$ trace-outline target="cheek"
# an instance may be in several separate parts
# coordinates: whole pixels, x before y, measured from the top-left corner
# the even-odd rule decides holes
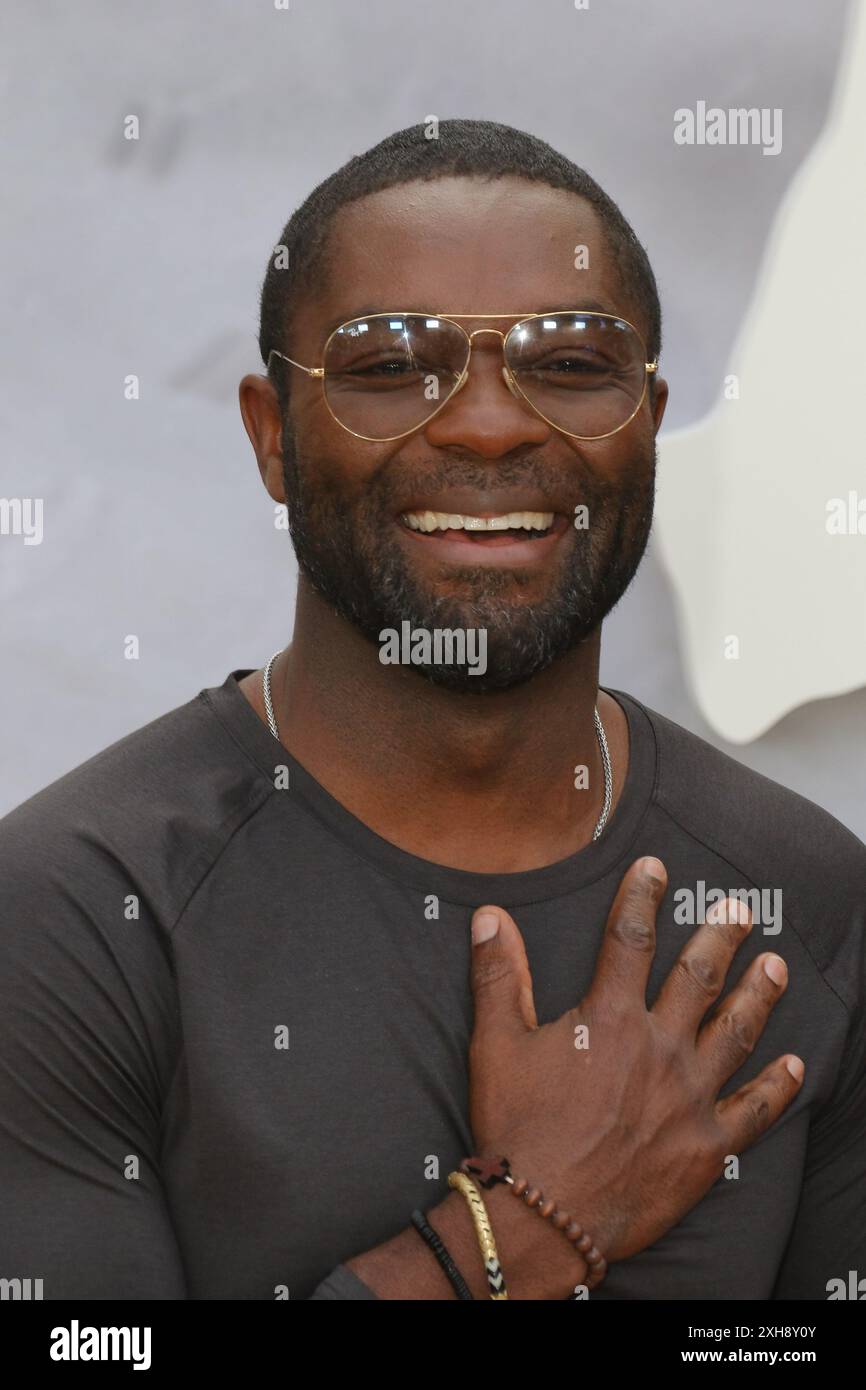
[[[324,492],[340,497],[346,506],[354,506],[369,490],[380,470],[382,462],[373,445],[356,439],[337,425],[326,412],[316,411],[305,412],[301,409],[293,418],[293,443],[296,468],[302,470],[311,493]]]
[[[655,459],[654,436],[651,419],[640,414],[621,431],[599,445],[599,452],[592,462],[597,466],[600,477],[610,481],[648,478],[653,472]]]

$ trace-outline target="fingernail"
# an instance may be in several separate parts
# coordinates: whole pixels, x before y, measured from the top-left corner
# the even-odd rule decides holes
[[[713,924],[729,924],[734,923],[746,926],[750,925],[748,906],[738,898],[728,898],[718,902],[713,903],[706,915],[706,922]]]
[[[764,970],[766,974],[777,986],[781,986],[786,982],[787,976],[787,968],[783,959],[775,955],[771,955],[766,958],[764,962]]]
[[[472,920],[471,931],[473,944],[480,944],[494,937],[499,930],[500,922],[499,916],[494,912],[487,910],[476,913]]]
[[[804,1073],[804,1064],[798,1057],[792,1056],[787,1059],[786,1064],[787,1069],[794,1079],[798,1081],[802,1080]]]
[[[662,884],[664,880],[664,867],[660,861],[654,857],[647,857],[643,859],[642,868],[644,875],[652,882],[658,885]]]

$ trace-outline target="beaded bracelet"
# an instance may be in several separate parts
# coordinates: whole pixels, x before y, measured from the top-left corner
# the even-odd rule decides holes
[[[441,1238],[427,1221],[424,1213],[417,1208],[411,1212],[411,1223],[429,1246],[457,1294],[458,1299],[474,1301],[474,1297]]]
[[[585,1260],[587,1267],[586,1287],[591,1290],[599,1285],[608,1270],[607,1262],[595,1245],[593,1239],[567,1211],[558,1208],[553,1199],[545,1199],[541,1189],[531,1186],[526,1178],[515,1179],[511,1174],[509,1159],[503,1158],[490,1160],[477,1156],[470,1156],[462,1160],[459,1166],[462,1173],[473,1175],[483,1188],[489,1189],[497,1182],[507,1183],[516,1197],[524,1199],[527,1206],[535,1209],[542,1218],[551,1220],[553,1226],[561,1231]]]
[[[448,1185],[462,1193],[469,1207],[485,1267],[491,1299],[502,1300],[509,1298],[504,1277],[501,1268],[492,1229],[482,1197],[474,1183],[462,1172],[454,1171],[448,1174]]]

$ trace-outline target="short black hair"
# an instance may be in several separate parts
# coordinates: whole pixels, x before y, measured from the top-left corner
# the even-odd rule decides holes
[[[646,346],[652,361],[661,351],[661,309],[655,277],[645,250],[617,205],[589,174],[537,137],[495,121],[451,119],[438,122],[437,138],[429,138],[425,124],[412,126],[391,135],[366,152],[354,157],[316,187],[289,219],[276,245],[286,247],[289,257],[272,253],[261,290],[259,346],[264,364],[273,348],[284,350],[293,310],[302,292],[308,291],[321,271],[332,220],[339,209],[366,196],[412,181],[465,176],[493,179],[514,176],[570,191],[587,200],[599,214],[618,265],[624,288],[643,313],[648,331]],[[286,373],[281,370],[272,375],[283,412],[286,408]]]

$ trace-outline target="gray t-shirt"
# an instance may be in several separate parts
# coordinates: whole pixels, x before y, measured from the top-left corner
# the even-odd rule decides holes
[[[806,1084],[779,1123],[654,1247],[614,1267],[592,1299],[826,1299],[828,1280],[866,1274],[866,847],[824,810],[742,766],[622,692],[612,691],[629,718],[630,764],[620,801],[600,840],[550,867],[512,874],[474,874],[429,863],[386,842],[346,810],[273,739],[238,687],[238,672],[113,745],[16,808],[0,825],[0,1278],[42,1278],[45,1298],[181,1299],[373,1298],[343,1262],[406,1229],[413,1207],[429,1208],[448,1194],[447,1173],[473,1146],[467,1122],[467,1053],[473,1014],[469,977],[471,912],[486,901],[511,911],[525,937],[540,1024],[573,1006],[589,986],[607,913],[625,869],[641,854],[658,855],[668,869],[650,1001],[694,927],[683,922],[693,896],[698,921],[710,890],[764,889],[763,915],[734,960],[728,989],[758,952],[775,949],[787,960],[791,981],[753,1055],[724,1090],[733,1090],[787,1050],[806,1060]]]

